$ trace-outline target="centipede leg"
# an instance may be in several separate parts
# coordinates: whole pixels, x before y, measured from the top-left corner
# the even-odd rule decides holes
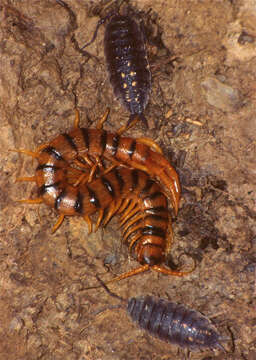
[[[39,157],[39,153],[38,152],[34,152],[26,149],[11,149],[10,151],[14,152],[21,153],[25,154],[33,158],[37,158]]]
[[[139,143],[144,144],[150,147],[162,155],[163,153],[162,149],[160,147],[156,142],[149,138],[146,138],[143,137],[136,139]]]
[[[132,221],[127,222],[127,223],[128,224],[124,225],[125,224],[127,220],[123,220],[120,224],[120,227],[124,228],[122,229],[124,233],[131,225],[132,225],[138,221],[143,219],[144,218],[144,214],[139,214],[133,218]]]
[[[92,221],[88,215],[86,215],[83,217],[86,222],[87,222],[88,228],[88,233],[90,234],[92,231]]]
[[[32,176],[30,177],[23,177],[17,178],[15,182],[35,182],[36,180],[36,176]]]
[[[107,109],[103,115],[99,120],[97,123],[96,128],[100,130],[101,129],[102,129],[104,122],[107,120],[110,110],[108,107]]]
[[[80,114],[78,109],[75,109],[75,117],[74,124],[74,128],[79,128],[80,118]]]
[[[168,215],[169,220],[168,231],[168,235],[166,239],[166,244],[165,253],[168,254],[170,253],[171,247],[173,240],[173,231],[171,223],[171,217],[172,216]]]
[[[55,224],[52,229],[52,233],[54,233],[61,225],[64,219],[65,215],[61,214],[58,219],[56,223]]]
[[[120,199],[116,202],[116,201],[111,203],[110,208],[109,206],[108,212],[103,222],[103,226],[106,226],[107,224],[110,220],[114,214],[118,212],[121,205],[123,201],[124,200]]]
[[[120,135],[121,135],[137,124],[137,122],[141,119],[137,116],[135,116],[133,120],[129,123],[123,126],[117,130],[117,134]]]
[[[142,266],[141,266],[130,271],[122,274],[116,277],[111,280],[106,282],[106,284],[107,284],[122,280],[135,275],[145,272],[149,270],[150,270],[150,266],[147,264]]]
[[[95,232],[97,231],[102,221],[104,214],[104,209],[100,209],[98,218],[96,224],[95,228]]]
[[[178,271],[170,269],[156,265],[151,266],[151,269],[155,271],[159,272],[163,274],[177,276],[182,277],[191,274],[195,269],[196,265],[194,262],[194,265],[191,270],[187,271]]]
[[[16,200],[21,203],[32,204],[40,204],[44,201],[43,200],[42,198],[38,198],[34,199],[26,199]]]
[[[115,213],[116,213],[117,210],[116,209],[117,207],[116,202],[112,202],[107,210],[108,210],[108,212],[104,219],[103,224],[103,226],[106,226],[107,224]]]

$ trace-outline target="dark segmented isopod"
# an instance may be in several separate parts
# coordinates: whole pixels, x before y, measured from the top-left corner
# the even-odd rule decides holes
[[[148,103],[151,86],[151,74],[145,44],[145,34],[143,24],[135,18],[135,13],[127,15],[121,15],[116,11],[110,13],[99,21],[91,41],[84,45],[82,49],[93,43],[96,39],[98,30],[101,24],[107,22],[104,39],[104,51],[111,84],[112,84],[115,95],[123,105],[131,113],[128,124],[137,116],[147,125],[147,121],[143,113]]]
[[[226,351],[220,343],[222,338],[218,333],[216,329],[207,318],[198,312],[187,308],[183,305],[168,301],[163,299],[150,296],[131,298],[128,301],[127,310],[133,321],[137,323],[140,327],[161,340],[193,350],[203,348],[218,348],[224,351]]]
[[[144,32],[140,24],[129,16],[117,15],[112,16],[106,27],[104,41],[105,54],[107,66],[110,77],[110,81],[113,87],[115,95],[121,102],[127,110],[131,113],[129,123],[137,116],[147,125],[147,122],[143,114],[149,99],[149,94],[151,87],[151,74],[147,57]]]

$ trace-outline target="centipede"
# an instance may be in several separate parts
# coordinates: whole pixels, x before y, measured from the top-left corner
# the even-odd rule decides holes
[[[146,48],[146,39],[144,27],[142,20],[135,13],[135,11],[127,11],[129,14],[122,15],[117,11],[111,12],[99,21],[91,41],[84,45],[83,49],[93,43],[96,39],[99,26],[106,22],[104,41],[104,51],[108,74],[115,96],[130,113],[128,124],[137,116],[141,119],[147,128],[148,126],[147,121],[143,113],[148,103],[151,86],[151,73]]]
[[[130,254],[140,263],[139,267],[117,277],[113,280],[119,280],[151,269],[158,272],[171,275],[183,276],[191,272],[173,270],[162,266],[171,245],[172,233],[168,208],[168,200],[159,183],[149,175],[155,165],[155,172],[160,164],[168,164],[172,174],[176,172],[162,155],[151,147],[142,139],[137,140],[109,133],[103,130],[82,128],[78,128],[78,119],[76,119],[76,126],[74,130],[60,135],[48,143],[43,145],[34,152],[26,150],[17,150],[37,159],[38,165],[34,176],[19,178],[18,181],[35,181],[38,188],[39,198],[33,199],[21,200],[25,203],[44,203],[53,208],[60,214],[59,218],[53,229],[55,231],[61,224],[65,216],[81,216],[86,220],[91,232],[92,222],[90,216],[98,212],[98,218],[96,224],[96,230],[101,225],[105,226],[114,214],[121,214],[120,223],[123,233],[123,241],[128,245]],[[100,158],[106,158],[114,163],[107,171],[103,171],[94,179],[95,166],[100,164]],[[90,181],[84,176],[82,171],[70,166],[76,164],[90,169]],[[179,177],[167,179],[173,188],[177,178]],[[177,205],[177,197],[172,202]],[[162,175],[158,178],[162,181]],[[95,162],[91,163],[93,157]]]
[[[56,174],[56,181],[59,181],[56,170],[60,169],[60,177],[63,176],[63,170],[75,162],[81,165],[82,163],[79,159],[91,167],[92,175],[101,162],[101,159],[105,159],[111,162],[113,166],[122,165],[144,171],[152,178],[156,180],[162,186],[165,193],[170,199],[175,213],[177,216],[181,190],[178,174],[168,160],[163,156],[161,148],[151,138],[134,138],[121,136],[127,127],[121,128],[115,133],[105,131],[102,127],[109,113],[109,108],[99,120],[96,128],[85,128],[79,127],[80,120],[78,111],[76,111],[75,123],[74,128],[67,132],[61,134],[48,143],[41,146],[34,152],[26,150],[18,150],[37,159],[39,163],[38,174],[36,177],[38,187],[47,186],[49,181],[48,177],[52,180],[51,170],[50,167],[53,167],[54,178]]]

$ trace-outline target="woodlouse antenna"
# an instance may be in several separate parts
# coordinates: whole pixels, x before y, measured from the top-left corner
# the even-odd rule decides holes
[[[111,291],[104,282],[100,279],[98,275],[96,275],[96,278],[100,284],[110,296],[111,296],[118,299],[119,300],[123,303],[126,303],[127,301],[127,300],[116,294]]]

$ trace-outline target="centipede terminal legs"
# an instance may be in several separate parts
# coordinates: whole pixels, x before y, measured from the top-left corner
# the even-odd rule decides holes
[[[191,270],[185,271],[178,271],[170,269],[157,265],[149,266],[151,265],[146,264],[127,272],[120,275],[106,282],[106,284],[107,284],[119,281],[144,272],[151,270],[167,275],[177,276],[180,277],[186,276],[193,272],[196,267],[196,266],[195,262]]]

